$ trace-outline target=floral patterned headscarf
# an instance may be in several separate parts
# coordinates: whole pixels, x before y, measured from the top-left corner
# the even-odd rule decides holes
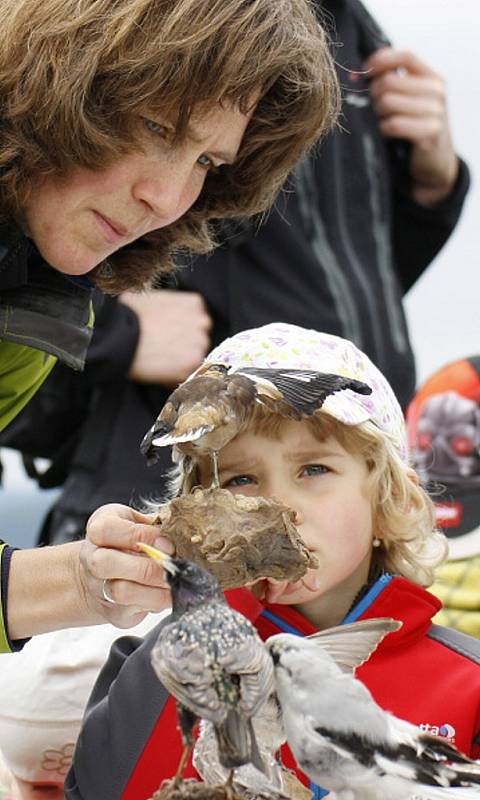
[[[364,382],[372,389],[371,395],[361,395],[349,389],[330,395],[323,404],[322,411],[347,425],[358,425],[371,420],[394,444],[403,462],[408,465],[408,451],[403,412],[387,380],[366,355],[351,342],[340,337],[285,323],[272,323],[261,327],[243,331],[225,340],[204,359],[208,362],[220,362],[233,367],[282,368],[313,370],[345,376]]]

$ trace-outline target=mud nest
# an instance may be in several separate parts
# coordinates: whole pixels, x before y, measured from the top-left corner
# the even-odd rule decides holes
[[[178,787],[174,787],[174,779],[170,779],[164,781],[158,791],[152,796],[151,800],[246,800],[243,796],[236,794],[231,788],[228,792],[224,784],[210,785],[191,779],[182,781]]]
[[[162,533],[174,542],[177,558],[193,561],[213,573],[223,589],[241,587],[260,578],[274,578],[280,580],[298,581],[309,568],[316,568],[318,564],[301,539],[294,524],[295,512],[277,501],[259,497],[249,497],[231,494],[228,490],[211,488],[206,490],[196,489],[190,494],[176,498],[160,508],[157,521],[162,525]]]

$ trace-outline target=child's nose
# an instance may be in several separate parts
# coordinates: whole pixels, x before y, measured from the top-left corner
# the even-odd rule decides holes
[[[304,516],[301,511],[295,510],[295,514],[294,521],[295,526],[298,527],[304,523]]]

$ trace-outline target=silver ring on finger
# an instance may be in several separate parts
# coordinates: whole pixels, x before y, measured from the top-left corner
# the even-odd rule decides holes
[[[110,579],[104,579],[103,581],[102,590],[102,594],[105,601],[112,604],[116,604],[116,602],[110,594],[108,590],[108,584],[110,583]]]

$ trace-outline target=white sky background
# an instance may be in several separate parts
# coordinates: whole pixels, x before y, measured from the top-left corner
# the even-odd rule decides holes
[[[411,49],[448,80],[450,115],[456,148],[469,164],[472,174],[472,185],[460,223],[446,246],[407,297],[406,304],[413,344],[417,358],[418,376],[420,381],[437,368],[453,359],[480,352],[480,278],[478,265],[480,249],[480,190],[478,179],[480,169],[480,0],[363,0],[373,15],[381,24],[396,46]],[[3,451],[7,492],[0,490],[1,518],[3,534],[12,544],[18,531],[18,544],[24,544],[23,535],[35,529],[44,511],[53,500],[51,493],[39,493],[28,487],[15,454]]]
[[[453,235],[426,272],[408,294],[406,304],[413,346],[416,354],[419,382],[443,364],[460,357],[480,353],[480,274],[479,267],[480,243],[480,3],[476,0],[363,0],[396,46],[410,49],[447,79],[450,118],[456,150],[468,162],[472,175],[472,184],[461,219]]]

